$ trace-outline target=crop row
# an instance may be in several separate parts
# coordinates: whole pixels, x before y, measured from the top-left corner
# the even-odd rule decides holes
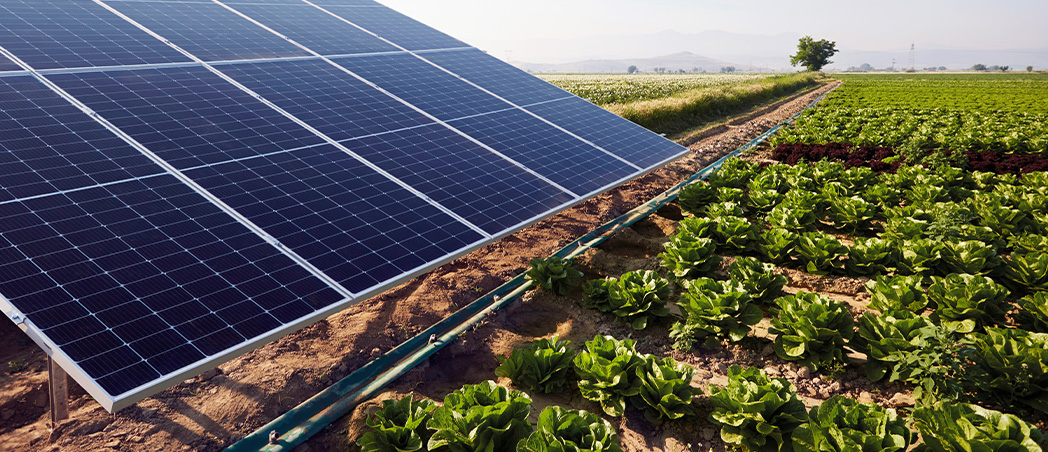
[[[622,104],[643,100],[656,99],[698,89],[741,84],[770,77],[769,75],[749,74],[632,74],[628,75],[616,74],[541,74],[540,77],[548,82],[599,105]]]
[[[837,143],[829,143],[820,145],[802,144],[781,144],[774,148],[771,158],[779,162],[791,165],[804,161],[809,162],[817,162],[824,159],[844,163],[845,167],[868,167],[877,172],[895,172],[902,164],[944,164],[971,171],[998,174],[1017,174],[1048,171],[1048,155],[1030,154],[1012,154],[995,151],[972,151],[960,152],[948,150],[940,153],[930,152],[912,152],[908,154],[901,154],[891,147],[859,146]]]
[[[1048,78],[1040,74],[1023,74],[1018,76],[982,75],[946,76],[938,74],[919,76],[843,76],[844,84],[834,95],[821,105],[826,108],[888,108],[911,109],[942,109],[983,112],[1000,111],[1038,113],[1048,113],[1048,106],[1044,101],[1048,96]]]

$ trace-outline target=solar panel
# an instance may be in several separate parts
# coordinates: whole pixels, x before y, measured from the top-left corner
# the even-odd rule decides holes
[[[687,151],[683,148],[370,0],[238,0],[220,3],[209,0],[11,0],[0,5],[0,281],[0,309],[24,329],[108,410],[118,409],[260,345],[316,321],[638,175]]]

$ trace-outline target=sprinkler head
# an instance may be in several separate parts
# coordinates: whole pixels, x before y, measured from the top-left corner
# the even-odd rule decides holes
[[[269,437],[269,444],[273,444],[274,445],[279,443],[279,438],[280,436],[278,432],[274,430],[270,432]]]

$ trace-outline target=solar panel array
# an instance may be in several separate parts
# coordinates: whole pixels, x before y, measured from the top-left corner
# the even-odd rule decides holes
[[[687,150],[441,33],[370,0],[4,0],[0,14],[0,307],[109,410],[119,409],[251,349],[318,320],[680,156]]]

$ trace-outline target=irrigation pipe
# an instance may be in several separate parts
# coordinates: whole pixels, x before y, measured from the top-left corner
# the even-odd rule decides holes
[[[359,403],[371,397],[382,388],[419,364],[453,341],[461,334],[481,323],[490,315],[530,289],[534,285],[521,274],[371,362],[227,448],[226,452],[257,451],[272,452],[289,451],[349,412]],[[552,255],[563,258],[574,258],[597,246],[618,232],[635,224],[676,199],[679,192],[684,186],[706,178],[723,165],[724,161],[756,147],[782,127],[794,121],[805,111],[813,107],[834,89],[830,89],[793,116],[642,205],[590,232]]]

